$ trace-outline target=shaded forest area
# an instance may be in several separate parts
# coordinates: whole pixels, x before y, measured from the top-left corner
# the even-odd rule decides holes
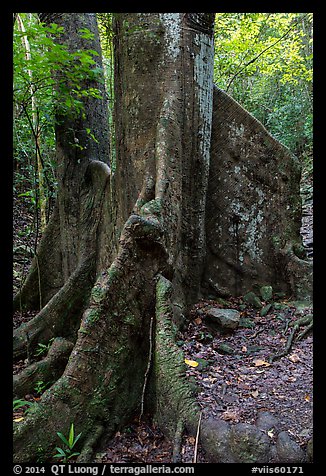
[[[198,168],[198,181],[189,192],[186,179],[180,186],[191,198],[181,206],[179,218],[171,219],[169,200],[178,209],[178,184],[168,192],[163,186],[176,171],[164,155],[164,150],[180,150],[176,135],[164,119],[174,120],[184,113],[183,132],[210,136],[205,113],[199,108],[204,122],[193,118],[188,110],[178,112],[171,85],[176,80],[170,62],[177,61],[167,46],[162,48],[161,37],[165,35],[172,46],[179,27],[173,25],[174,17],[156,18],[140,14],[97,14],[100,47],[90,20],[69,24],[70,18],[47,18],[47,14],[20,13],[16,17],[14,27],[14,292],[16,296],[13,326],[17,337],[25,331],[26,343],[17,348],[14,369],[14,400],[13,419],[17,429],[17,460],[87,462],[223,462],[312,461],[312,315],[311,288],[301,293],[301,274],[284,275],[285,284],[279,286],[275,277],[260,282],[251,276],[250,252],[244,253],[236,243],[239,277],[249,272],[249,278],[224,278],[231,288],[216,280],[219,267],[206,274],[200,269],[197,289],[194,263],[202,238],[191,230],[189,239],[198,240],[188,257],[179,257],[175,247],[179,239],[187,250],[188,244],[176,224],[184,212],[188,225],[195,215],[186,215],[195,189],[199,215],[206,208],[205,223],[211,222],[209,201],[201,207],[199,197],[214,188],[214,180]],[[166,256],[162,259],[156,243],[162,244],[153,231],[136,253],[135,277],[139,273],[137,260],[149,269],[155,260],[168,262],[170,268],[165,271],[159,263],[143,287],[153,290],[152,281],[161,275],[175,287],[172,335],[181,368],[189,391],[197,406],[190,424],[184,423],[193,410],[179,401],[182,415],[175,429],[159,415],[161,402],[152,405],[160,388],[153,377],[155,365],[164,372],[169,364],[153,355],[167,352],[159,337],[161,312],[163,333],[170,336],[163,310],[167,308],[165,292],[156,287],[156,325],[153,318],[154,300],[139,306],[146,332],[137,402],[125,421],[112,426],[105,412],[96,441],[89,443],[86,434],[89,428],[78,423],[81,414],[69,415],[65,428],[55,425],[49,412],[50,429],[54,432],[43,447],[40,439],[28,443],[28,453],[19,453],[28,424],[38,424],[38,408],[63,399],[55,382],[59,381],[76,341],[67,332],[61,349],[59,340],[63,334],[38,338],[27,327],[55,299],[42,282],[43,265],[40,244],[58,204],[66,210],[67,236],[59,238],[70,245],[69,230],[69,207],[73,207],[73,197],[64,196],[65,181],[75,173],[69,170],[69,160],[76,164],[103,161],[113,177],[108,192],[98,170],[90,176],[102,194],[91,202],[93,216],[104,216],[108,209],[112,225],[106,225],[108,218],[99,218],[100,225],[88,221],[87,228],[108,229],[99,241],[104,253],[100,253],[91,283],[91,297],[81,304],[78,312],[84,316],[78,334],[88,327],[90,310],[105,297],[106,278],[111,282],[110,263],[131,242],[135,216],[145,217],[148,222],[162,215],[167,237],[163,240]],[[301,261],[311,266],[313,256],[312,145],[312,13],[217,13],[212,31],[207,18],[186,18],[186,27],[196,32],[193,49],[195,80],[201,84],[194,96],[211,103],[212,117],[220,112],[217,103],[243,117],[250,134],[254,130],[257,136],[240,137],[242,145],[252,137],[265,137],[267,152],[275,149],[284,162],[294,155],[300,164],[298,187],[292,185],[291,167],[283,172],[285,187],[277,188],[286,198],[300,195],[302,202],[297,216],[294,200],[284,219],[291,221],[292,205],[295,227],[286,231],[295,242],[293,249]],[[220,88],[209,93],[198,79],[197,63],[210,54],[197,51],[209,35],[214,38],[210,79]],[[148,117],[137,102],[145,99],[152,78],[153,84],[160,84],[160,70],[170,75],[155,98],[164,98],[159,114],[148,102]],[[152,143],[150,122],[157,117],[161,128],[155,140],[155,154],[165,157],[154,173],[150,160]],[[68,256],[62,265],[64,280],[55,286],[63,289],[76,269]],[[215,449],[209,431],[229,436],[230,447]],[[35,269],[36,297],[29,301],[30,269]],[[86,123],[94,101],[100,102],[107,110],[96,109],[92,124]],[[212,227],[205,232],[212,255],[215,232]],[[109,132],[94,129],[104,113]],[[136,171],[126,157],[127,146],[135,152]],[[65,34],[65,27],[77,38],[73,51]],[[183,90],[189,99],[197,88],[185,82]],[[89,189],[80,184],[84,203],[90,198]],[[135,187],[123,190],[125,177],[133,180]],[[151,70],[156,57],[160,58],[157,77]],[[90,252],[91,235],[80,245]],[[186,155],[190,149],[183,143],[179,155]],[[229,132],[233,154],[238,147]],[[220,120],[232,124],[232,113]],[[198,156],[207,152],[197,143]],[[153,176],[156,181],[154,196],[151,190]],[[236,159],[249,160],[240,151]],[[107,239],[113,243],[112,250],[107,251]],[[201,74],[208,74],[205,59]],[[237,198],[240,204],[243,191],[240,187]],[[44,378],[39,370],[39,361],[44,367]],[[213,420],[212,431],[204,423]],[[141,147],[145,158],[137,158]],[[258,447],[250,457],[251,445]],[[164,208],[158,211],[158,197]],[[240,172],[250,175],[244,165]],[[135,67],[141,74],[133,78]],[[241,205],[231,206],[238,213]],[[108,409],[115,405],[108,399]],[[211,145],[211,160],[215,153]]]

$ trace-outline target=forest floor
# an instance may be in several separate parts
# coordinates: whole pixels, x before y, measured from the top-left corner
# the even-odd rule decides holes
[[[285,355],[271,360],[272,356],[284,351],[295,323],[300,318],[314,312],[309,304],[274,296],[269,302],[271,306],[268,313],[264,316],[261,310],[250,306],[241,296],[227,300],[202,301],[194,306],[188,317],[188,324],[178,337],[178,344],[184,353],[186,373],[190,383],[197,391],[197,401],[202,410],[202,419],[215,416],[234,424],[239,422],[254,424],[262,411],[278,418],[279,424],[265,431],[274,440],[280,431],[286,431],[303,449],[312,435],[313,389],[313,338],[310,332],[301,340],[294,339]],[[173,443],[167,440],[155,423],[145,418],[140,423],[137,418],[109,440],[103,440],[93,462],[114,463],[168,463],[172,461]],[[14,253],[13,292],[17,292],[30,264],[40,233],[35,232],[34,216],[26,200],[15,196],[13,217]],[[312,183],[308,179],[302,188],[303,206],[302,234],[308,257],[313,258],[313,224]],[[205,316],[206,310],[213,305],[220,308],[234,309],[240,312],[240,325],[230,333],[222,332],[211,326]],[[196,443],[194,437],[184,433],[180,452],[182,463],[193,463]],[[34,313],[22,313],[17,311],[12,319],[14,328],[33,317]],[[42,391],[41,387],[33,393],[24,397],[27,402],[37,402]],[[206,462],[205,454],[199,444],[196,462]],[[25,406],[16,410],[13,415],[14,419],[24,418]],[[15,364],[14,373],[18,372],[27,364],[23,360]]]

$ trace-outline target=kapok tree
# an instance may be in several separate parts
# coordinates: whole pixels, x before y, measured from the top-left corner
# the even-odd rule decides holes
[[[81,113],[70,117],[58,109],[56,129],[58,176],[59,185],[57,202],[25,284],[15,299],[15,306],[35,309],[41,303],[40,313],[14,332],[14,358],[31,355],[38,344],[55,339],[45,359],[26,368],[14,381],[15,396],[22,395],[38,374],[47,375],[48,369],[54,382],[43,394],[38,404],[15,429],[14,450],[15,462],[30,462],[41,457],[45,460],[53,455],[57,431],[67,432],[72,421],[81,438],[82,449],[78,462],[89,461],[102,432],[110,435],[136,415],[151,412],[167,435],[172,438],[182,427],[194,433],[197,428],[200,410],[184,376],[184,358],[175,342],[176,331],[183,322],[190,306],[202,296],[210,280],[207,247],[208,239],[212,244],[212,213],[207,220],[207,211],[212,209],[208,190],[212,190],[212,164],[224,159],[219,150],[213,149],[212,119],[219,116],[218,103],[213,98],[213,14],[203,13],[116,14],[114,18],[115,82],[115,124],[116,170],[111,174],[105,96],[102,84],[95,77],[82,87],[102,88],[103,99],[86,98]],[[254,426],[229,425],[219,420],[203,420],[201,427],[201,441],[211,461],[278,461],[279,455],[266,436]],[[269,262],[261,261],[261,269],[274,269],[273,285],[292,292],[289,264],[300,239],[296,214],[279,206],[277,213],[285,212],[284,228],[278,223],[274,241],[269,245]],[[86,48],[98,51],[98,66],[102,66],[95,14],[65,13],[61,14],[40,14],[43,21],[56,23],[65,28],[61,40],[70,51]],[[288,187],[283,185],[274,193],[280,193],[282,206],[290,196]],[[249,273],[252,279],[242,280],[238,292],[251,285],[258,276]],[[285,149],[273,143],[276,165]],[[63,70],[58,77],[58,90],[69,82]],[[294,159],[286,152],[289,173],[297,169]],[[249,124],[234,129],[235,138],[240,140]],[[82,28],[87,28],[94,34],[83,38],[75,34]],[[295,201],[298,196],[298,174],[291,187]],[[262,211],[268,210],[268,200],[264,201]],[[275,273],[281,267],[289,272]],[[256,268],[254,257],[250,268]],[[216,278],[216,266],[211,275]],[[243,247],[248,247],[244,236]]]

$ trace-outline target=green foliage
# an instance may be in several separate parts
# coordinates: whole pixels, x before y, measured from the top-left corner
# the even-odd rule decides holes
[[[100,90],[96,86],[102,77],[102,72],[96,61],[99,52],[87,47],[87,42],[95,36],[86,28],[80,29],[78,33],[83,40],[84,48],[77,48],[72,53],[62,41],[63,28],[53,23],[49,25],[40,23],[36,14],[20,13],[14,27],[13,47],[14,99],[14,155],[15,189],[21,192],[18,197],[26,200],[35,212],[40,207],[39,187],[40,181],[44,182],[46,198],[50,206],[55,197],[57,186],[55,151],[55,124],[59,117],[83,117],[85,101],[91,98],[98,100],[102,98]],[[37,172],[37,153],[41,157],[42,169],[40,178]],[[96,140],[93,131],[87,131],[88,135]],[[28,43],[28,51],[26,47],[26,39]]]
[[[113,117],[114,105],[114,65],[113,42],[114,33],[113,30],[113,13],[98,13],[97,15],[99,30],[102,51],[103,59],[104,73],[107,95],[108,93],[108,104],[109,108],[108,112],[110,136],[110,141],[111,169],[114,173],[116,164],[115,149],[115,126]]]
[[[74,425],[75,424],[71,423],[68,439],[61,432],[57,432],[58,437],[59,437],[64,444],[64,448],[58,447],[56,447],[57,452],[58,453],[54,455],[54,458],[59,458],[63,461],[62,462],[66,463],[72,458],[79,455],[81,453],[79,452],[73,452],[73,449],[75,446],[80,437],[81,437],[82,433],[79,433],[75,438],[74,433]]]
[[[63,28],[55,24],[47,25],[38,22],[35,17],[29,17],[25,14],[20,14],[26,22],[25,27],[26,31],[22,32],[15,28],[14,35],[14,102],[23,108],[29,108],[32,90],[38,104],[38,113],[42,120],[42,129],[47,124],[53,126],[54,112],[59,112],[63,114],[80,114],[83,109],[82,99],[88,97],[101,98],[99,90],[91,86],[91,80],[99,80],[101,71],[98,67],[94,58],[99,53],[91,49],[77,49],[71,53],[64,43],[60,43],[60,39],[63,33]],[[30,58],[26,58],[26,54],[21,41],[23,37],[27,37],[30,45],[31,54]],[[83,39],[90,39],[94,36],[88,29],[82,29],[78,32]],[[59,75],[59,89],[55,86]]]
[[[31,203],[33,205],[37,204],[36,203],[36,191],[34,188],[33,190],[29,190],[23,193],[18,194],[18,197],[24,197],[28,199]]]
[[[312,14],[307,13],[216,13],[215,37],[214,80],[219,87],[225,90],[266,126],[273,135],[296,154],[303,159],[312,148],[312,40]]]
[[[16,411],[20,409],[24,409],[24,415],[33,411],[37,405],[37,403],[36,402],[32,402],[21,399],[15,399],[17,400],[13,400],[13,411]]]
[[[33,405],[33,403],[22,399],[17,399],[13,400],[13,411],[16,411],[21,408],[26,407],[32,407]]]
[[[44,354],[47,354],[51,346],[54,339],[55,338],[51,338],[47,344],[38,343],[37,348],[35,354],[36,357],[38,357]]]
[[[34,387],[35,392],[40,395],[51,385],[50,382],[45,382],[41,380],[39,381],[37,381]]]
[[[229,89],[236,76],[237,80],[254,77],[259,80],[259,76],[277,78],[281,84],[297,84],[303,81],[312,82],[312,63],[311,38],[307,38],[312,29],[312,18],[307,14],[285,13],[237,13],[233,14],[227,13],[220,13],[216,15],[215,34],[216,49],[215,54],[215,79],[223,89]],[[307,23],[304,31],[303,23]]]

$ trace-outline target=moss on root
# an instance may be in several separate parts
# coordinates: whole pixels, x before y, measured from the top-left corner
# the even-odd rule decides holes
[[[190,431],[195,431],[196,425],[198,421],[200,410],[195,400],[190,386],[185,376],[185,368],[184,357],[182,352],[175,342],[175,330],[172,320],[172,311],[171,300],[172,287],[171,282],[162,276],[160,276],[157,282],[156,291],[156,326],[155,345],[154,366],[155,380],[156,406],[155,417],[161,427],[171,438],[176,433],[178,421],[182,419],[187,422],[187,426]]]

